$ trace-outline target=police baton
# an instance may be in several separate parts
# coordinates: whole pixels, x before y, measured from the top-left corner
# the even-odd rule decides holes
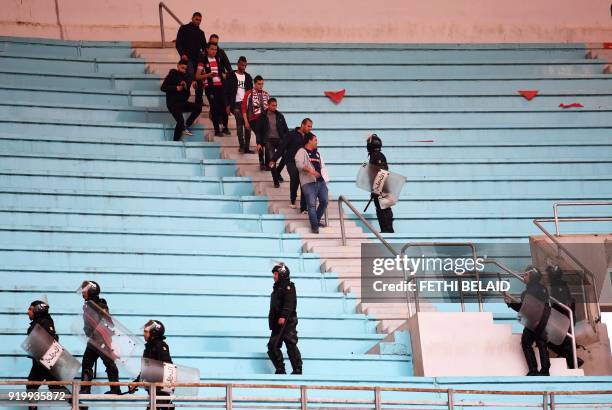
[[[373,200],[373,197],[370,197],[370,199],[363,211],[363,213],[365,213]]]
[[[281,339],[285,329],[288,322],[288,319],[286,319],[276,339],[274,346],[278,348],[281,342]]]

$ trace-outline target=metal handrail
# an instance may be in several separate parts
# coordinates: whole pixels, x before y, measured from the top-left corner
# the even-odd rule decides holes
[[[346,246],[346,234],[344,220],[344,214],[342,206],[343,203],[347,205],[351,210],[366,226],[382,243],[394,256],[398,256],[397,252],[382,236],[379,231],[374,228],[363,216],[352,204],[345,196],[341,195],[338,198],[339,217],[340,221],[341,233],[342,246]]]
[[[137,382],[133,384],[150,389],[150,395],[127,396],[110,394],[79,394],[80,386],[124,386],[134,383],[122,382],[46,381],[42,382],[31,382],[23,380],[0,381],[0,386],[49,385],[72,386],[72,394],[67,396],[72,402],[72,409],[76,409],[88,403],[81,403],[81,400],[109,402],[128,402],[132,405],[143,402],[149,405],[152,410],[162,409],[167,407],[159,407],[158,400],[171,400],[189,402],[189,407],[211,407],[211,403],[216,403],[215,408],[232,409],[234,404],[253,402],[248,408],[279,408],[268,404],[292,402],[306,409],[309,404],[330,405],[342,404],[343,409],[362,409],[364,405],[379,410],[385,405],[397,406],[399,405],[412,406],[416,405],[420,408],[439,408],[443,406],[450,410],[454,410],[454,400],[456,395],[525,396],[530,397],[539,396],[543,399],[541,408],[546,410],[555,408],[547,402],[554,403],[554,396],[605,396],[612,395],[612,390],[547,391],[543,390],[499,390],[475,389],[434,388],[346,385],[309,385],[289,384],[175,383],[170,384]],[[156,387],[183,387],[214,388],[225,393],[212,396],[179,396],[175,395],[156,397]],[[246,397],[234,396],[233,391],[240,389],[268,389],[297,391],[297,397],[250,396]],[[308,391],[337,391],[346,392],[351,391],[372,392],[371,399],[320,397],[312,398],[308,397]],[[407,398],[403,400],[391,399],[383,399],[382,392],[404,393],[439,394],[439,398],[424,401],[417,398]],[[498,401],[486,401],[478,397],[472,400],[463,398],[460,406],[497,407],[502,404]],[[16,402],[7,400],[9,395],[8,390],[4,388],[0,398],[0,403],[16,404]],[[589,404],[609,404],[610,397],[602,397]],[[529,404],[513,401],[512,405],[518,407]],[[533,407],[533,400],[528,401]]]
[[[407,243],[401,248],[400,255],[403,259],[405,252],[409,247],[418,246],[435,247],[433,246],[452,247],[462,246],[469,247],[472,251],[472,255],[474,260],[478,259],[476,249],[473,243],[467,242],[419,242],[415,243]],[[415,289],[415,308],[418,313],[420,310],[418,292],[418,280]],[[464,296],[462,288],[460,288],[461,311],[465,312]],[[482,298],[480,290],[477,291],[479,306],[479,311],[482,312],[483,308]],[[413,275],[412,274],[410,279],[404,278],[408,282],[419,278]],[[479,280],[479,273],[476,271],[476,280]]]
[[[612,205],[612,201],[595,201],[591,202],[558,202],[553,205],[554,219],[556,234],[556,236],[560,236],[560,232],[558,212],[558,208],[564,206],[599,206]],[[608,217],[594,218],[587,217],[585,218],[570,218],[572,219],[565,218],[562,220],[567,221],[577,222],[584,221],[612,221],[612,217]]]
[[[601,311],[598,298],[598,287],[595,279],[595,275],[575,256],[564,246],[560,242],[557,238],[546,229],[541,223],[544,222],[551,222],[555,221],[555,218],[541,218],[539,219],[534,219],[533,222],[552,242],[554,242],[558,249],[562,250],[576,265],[580,267],[588,277],[589,275],[590,283],[593,287],[594,303],[597,310],[597,317],[593,319],[590,309],[586,309],[588,322],[593,326],[601,320]],[[563,222],[567,218],[557,218],[557,220]],[[577,218],[568,218],[572,220]],[[587,303],[586,299],[584,303]]]
[[[578,369],[577,358],[576,346],[575,333],[575,327],[572,309],[555,298],[549,295],[550,300],[563,309],[568,312],[568,316],[570,320],[570,331],[565,334],[572,340],[572,345],[573,361],[574,369]],[[483,259],[483,263],[488,264],[492,264],[498,267],[503,270],[507,273],[524,282],[523,277],[498,261],[494,259]]]
[[[171,17],[173,17],[176,22],[180,24],[178,25],[183,25],[182,21],[166,6],[164,2],[160,2],[159,5],[159,16],[160,24],[161,38],[162,48],[165,48],[165,34],[164,29],[163,10],[165,9]]]
[[[345,226],[343,204],[346,204],[349,208],[364,224],[390,252],[395,256],[399,256],[399,254],[384,238],[377,229],[372,226],[365,218],[352,204],[349,199],[342,195],[337,198],[339,213],[339,218],[341,230],[341,240],[342,246],[347,246],[346,231]],[[410,297],[409,292],[406,292],[407,305],[408,311],[408,317],[412,317],[412,309],[410,303]],[[406,276],[406,272],[404,271],[404,279]]]

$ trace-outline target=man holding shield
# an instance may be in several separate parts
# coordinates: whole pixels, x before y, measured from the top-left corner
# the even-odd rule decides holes
[[[115,362],[116,357],[113,352],[112,347],[112,332],[109,325],[112,325],[112,320],[109,314],[109,310],[108,305],[105,299],[99,297],[100,291],[100,286],[97,282],[91,281],[84,281],[81,285],[81,290],[82,296],[85,301],[83,308],[84,331],[88,339],[87,346],[83,356],[81,381],[89,381],[93,380],[93,366],[100,357],[105,365],[109,382],[119,382],[119,374],[117,366]],[[110,386],[110,390],[105,394],[121,394],[120,386]],[[85,394],[91,394],[91,386],[81,386],[80,393]]]

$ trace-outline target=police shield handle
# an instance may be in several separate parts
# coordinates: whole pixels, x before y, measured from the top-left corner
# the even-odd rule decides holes
[[[43,328],[39,324],[35,325],[30,334],[24,341],[21,346],[28,354],[32,358],[40,363],[58,380],[72,380],[78,372],[81,366],[80,362],[76,359],[58,342]]]

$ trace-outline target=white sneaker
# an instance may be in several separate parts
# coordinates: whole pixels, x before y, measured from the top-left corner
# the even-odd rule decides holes
[[[296,204],[292,203],[288,206],[292,209],[296,209],[297,208]]]
[[[192,136],[193,135],[192,131],[188,128],[186,128],[182,133],[182,135]]]

